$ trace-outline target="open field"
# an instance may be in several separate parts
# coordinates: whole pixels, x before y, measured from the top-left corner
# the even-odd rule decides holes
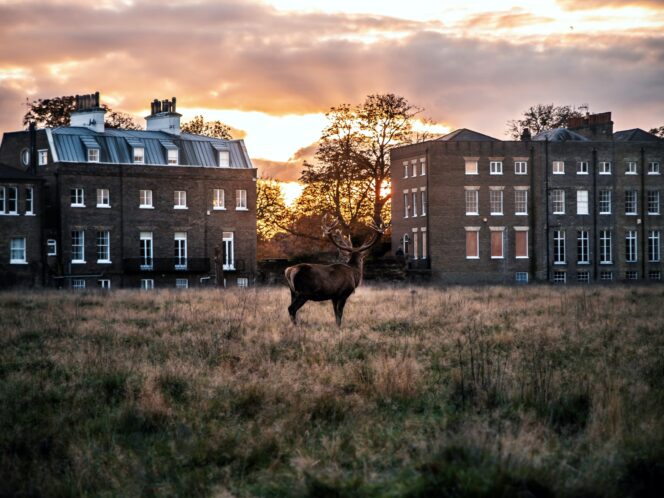
[[[33,293],[0,294],[0,496],[364,496],[527,497],[658,496],[664,479],[664,291],[663,287],[557,288],[546,287],[429,289],[430,288],[362,288],[349,300],[342,329],[335,328],[331,304],[308,303],[299,313],[304,325],[292,328],[287,317],[288,292],[285,288],[220,291],[154,292],[119,291],[109,294]]]

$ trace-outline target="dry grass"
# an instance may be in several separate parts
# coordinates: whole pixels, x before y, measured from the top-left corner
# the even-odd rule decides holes
[[[497,288],[361,288],[347,304],[343,328],[336,329],[331,303],[309,303],[299,312],[303,326],[291,327],[287,315],[287,289],[169,292],[120,291],[109,294],[32,293],[0,294],[0,495],[402,496],[649,496],[664,479],[664,293],[660,287],[565,288],[537,287]]]

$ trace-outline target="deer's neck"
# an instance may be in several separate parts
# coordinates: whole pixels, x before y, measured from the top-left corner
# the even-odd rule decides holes
[[[347,264],[355,271],[356,277],[357,286],[361,285],[363,279],[364,261],[364,254],[358,253],[353,253],[351,257]]]

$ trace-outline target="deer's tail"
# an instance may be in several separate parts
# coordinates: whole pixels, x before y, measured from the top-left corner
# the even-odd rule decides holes
[[[291,291],[295,292],[295,276],[297,275],[299,268],[292,266],[294,267],[290,267],[286,268],[285,273],[285,277],[288,285],[291,290]]]

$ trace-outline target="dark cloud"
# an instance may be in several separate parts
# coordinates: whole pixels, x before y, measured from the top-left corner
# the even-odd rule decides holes
[[[600,8],[609,8],[632,7],[637,6],[652,9],[664,9],[664,0],[557,0],[557,4],[567,10],[590,10]]]

